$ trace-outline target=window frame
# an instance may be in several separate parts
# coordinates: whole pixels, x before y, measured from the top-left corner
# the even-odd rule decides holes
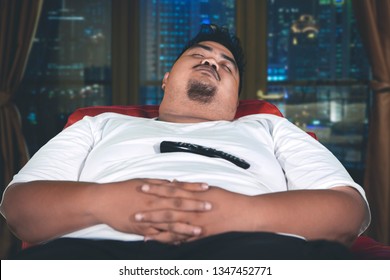
[[[138,104],[139,78],[139,9],[140,5],[139,0],[130,1],[112,0],[112,86],[112,105],[119,105]]]

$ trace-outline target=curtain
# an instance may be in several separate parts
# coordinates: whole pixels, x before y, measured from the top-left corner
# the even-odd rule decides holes
[[[0,189],[2,194],[5,187],[10,181],[12,177],[27,161],[29,156],[21,128],[21,122],[18,110],[12,101],[12,96],[16,91],[22,79],[28,56],[38,23],[43,0],[0,0]],[[2,216],[0,222],[1,226],[0,237],[1,249],[0,253],[4,256],[12,245],[12,239],[11,235],[8,231]]]
[[[390,244],[390,1],[374,0],[358,0],[353,2],[354,11],[361,37],[371,64],[372,72],[371,88],[373,93],[371,110],[370,115],[368,144],[364,186],[371,206],[372,214],[372,222],[368,232],[370,236],[385,244]]]

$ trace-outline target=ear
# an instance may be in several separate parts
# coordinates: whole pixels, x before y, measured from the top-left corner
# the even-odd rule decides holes
[[[163,90],[165,90],[166,84],[169,77],[169,72],[166,72],[164,75],[164,77],[162,81],[162,86],[161,86]]]

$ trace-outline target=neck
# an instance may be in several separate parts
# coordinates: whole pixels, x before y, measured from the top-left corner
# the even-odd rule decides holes
[[[158,118],[159,121],[162,121],[176,123],[198,123],[203,122],[212,121],[214,120],[209,119],[191,116],[180,115],[168,114],[160,114]]]

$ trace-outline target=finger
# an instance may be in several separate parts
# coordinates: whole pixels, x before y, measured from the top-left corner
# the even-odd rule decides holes
[[[175,234],[171,232],[164,232],[164,231],[157,234],[149,236],[145,236],[144,239],[146,241],[152,240],[157,241],[164,243],[166,243],[178,245],[181,243],[186,242],[189,238],[189,236],[185,235]]]
[[[161,197],[157,199],[153,199],[153,202],[149,204],[149,208],[153,211],[169,210],[190,211],[200,212],[209,211],[213,208],[211,203],[208,201],[199,200],[181,197]]]
[[[171,183],[171,181],[164,179],[156,179],[144,178],[146,179],[141,179],[145,182],[143,183],[150,184],[157,184],[155,185],[163,184],[167,184]]]
[[[202,228],[198,226],[196,226],[186,223],[174,222],[176,223],[158,223],[153,224],[153,228],[156,230],[161,231],[168,231],[175,234],[179,235],[183,235],[187,236],[187,238],[195,236],[200,236],[202,233]]]
[[[196,192],[207,191],[209,188],[208,184],[201,183],[188,183],[176,182],[172,182],[167,184],[144,184],[139,187],[139,190],[142,192],[156,195],[164,197],[188,197],[193,196],[192,192]]]
[[[144,212],[139,212],[134,215],[134,217],[135,221],[145,223],[173,223],[175,222],[191,224],[191,222],[190,222],[193,218],[193,216],[191,212],[187,212],[171,210],[167,209],[169,210],[159,210]]]
[[[183,198],[181,197],[177,197],[173,198],[167,198],[163,200],[159,200],[164,208],[173,209],[183,211],[208,211],[212,209],[212,205],[210,202]]]
[[[197,182],[184,182],[174,179],[171,184],[175,185],[174,186],[179,188],[183,190],[194,192],[201,192],[205,191],[209,189],[209,185],[207,183]]]

